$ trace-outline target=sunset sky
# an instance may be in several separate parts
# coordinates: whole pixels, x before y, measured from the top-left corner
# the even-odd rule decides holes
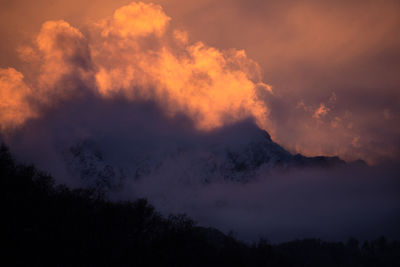
[[[215,227],[227,233],[233,229],[244,239],[255,240],[264,234],[276,242],[312,237],[342,240],[351,236],[374,238],[382,234],[399,238],[400,184],[400,1],[339,0],[335,1],[195,0],[158,0],[135,2],[128,0],[0,0],[0,142],[4,141],[18,161],[34,165],[54,176],[57,181],[73,188],[96,186],[99,177],[107,182],[111,200],[133,200],[146,197],[162,214],[186,213],[202,225]],[[349,164],[335,158],[305,158],[314,156],[338,156]],[[334,167],[323,169],[326,162],[336,162]],[[302,164],[308,160],[316,165]]]
[[[269,132],[276,141],[291,151],[311,155],[338,155],[347,160],[363,159],[370,163],[376,163],[386,159],[395,160],[399,158],[400,136],[400,3],[396,1],[274,1],[248,0],[196,1],[192,0],[146,1],[137,4],[130,1],[46,0],[0,0],[0,7],[0,69],[0,125],[4,132],[13,132],[28,120],[41,117],[47,108],[82,94],[82,87],[94,91],[102,97],[109,98],[122,95],[132,101],[147,99],[157,102],[170,117],[182,112],[192,118],[198,131],[208,131],[248,117],[254,118],[259,126]]]

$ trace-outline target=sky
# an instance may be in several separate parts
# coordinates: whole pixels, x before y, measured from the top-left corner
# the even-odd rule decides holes
[[[372,169],[342,169],[331,172],[299,172],[273,175],[257,174],[257,181],[248,185],[217,183],[204,188],[196,182],[180,180],[193,168],[189,160],[175,159],[144,181],[130,184],[114,198],[147,197],[164,212],[186,212],[200,222],[226,230],[236,229],[243,238],[254,238],[268,228],[267,235],[279,241],[311,235],[332,238],[360,230],[360,236],[379,234],[377,229],[393,230],[398,221],[399,202],[398,165],[400,155],[400,1],[340,1],[184,0],[123,1],[55,0],[0,0],[0,136],[23,161],[32,162],[69,184],[64,155],[65,149],[83,140],[93,140],[114,159],[129,161],[133,156],[129,148],[134,146],[138,153],[162,156],[169,152],[170,144],[202,146],[203,139],[221,142],[227,139],[233,144],[251,140],[253,126],[267,131],[275,141],[291,152],[311,156],[338,156],[347,161],[363,159]],[[188,156],[195,158],[204,152],[200,148]],[[192,173],[194,181],[199,181],[199,173]]]
[[[257,70],[250,70],[257,78],[252,83],[262,82],[271,89],[270,94],[258,97],[260,104],[252,103],[250,99],[247,104],[251,116],[258,116],[259,123],[281,144],[293,152],[298,152],[308,155],[337,155],[348,160],[363,159],[372,164],[387,159],[397,159],[399,155],[400,139],[400,79],[400,38],[398,32],[400,24],[400,5],[398,1],[337,1],[330,3],[323,1],[246,1],[242,0],[228,1],[161,1],[144,1],[159,4],[164,15],[168,18],[162,31],[167,31],[160,39],[174,38],[174,29],[179,31],[189,46],[198,43],[216,49],[223,53],[234,49],[245,52],[245,59],[258,65]],[[32,62],[40,60],[34,52],[38,45],[37,37],[43,30],[42,25],[47,21],[63,20],[83,34],[89,44],[88,53],[94,53],[93,48],[100,43],[92,29],[101,21],[113,16],[114,10],[130,3],[130,1],[82,1],[42,0],[33,2],[24,0],[1,0],[0,33],[2,40],[0,47],[2,75],[16,76],[11,73],[5,74],[4,69],[11,67],[24,75],[25,81],[36,74]],[[113,60],[124,57],[125,51],[119,50]],[[203,108],[213,113],[217,112],[205,104]],[[215,125],[222,118],[209,118]],[[247,87],[241,81],[237,81],[242,90]],[[221,95],[220,103],[229,97]],[[169,47],[175,52],[183,48]],[[253,114],[265,112],[265,117]],[[226,84],[221,76],[219,82]],[[112,64],[126,64],[120,61]],[[100,74],[101,68],[94,71]],[[146,40],[154,44],[154,40]]]

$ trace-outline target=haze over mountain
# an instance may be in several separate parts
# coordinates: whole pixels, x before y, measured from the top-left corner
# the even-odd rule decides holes
[[[394,237],[398,236],[397,226],[400,208],[398,190],[397,167],[384,168],[379,166],[369,167],[364,164],[346,164],[337,158],[310,158],[291,154],[276,143],[250,119],[211,131],[199,132],[190,119],[182,114],[172,118],[165,116],[162,110],[152,103],[132,103],[123,99],[108,100],[89,97],[59,106],[40,119],[30,121],[6,140],[21,162],[31,163],[59,178],[58,182],[67,184],[73,187],[93,187],[105,191],[112,200],[134,200],[138,198],[146,198],[165,214],[176,213],[186,213],[202,225],[216,227],[226,232],[233,230],[241,239],[254,240],[262,235],[275,242],[305,237],[316,236],[330,240],[344,240],[350,235],[360,238],[373,238],[382,234]]]
[[[232,230],[242,239],[254,240],[262,236],[276,242],[306,237],[317,237],[331,240],[346,239],[351,235],[360,238],[375,238],[382,234],[399,239],[400,207],[400,188],[396,126],[391,131],[387,124],[398,119],[394,104],[383,110],[384,123],[381,129],[385,135],[376,137],[374,130],[366,131],[366,138],[361,133],[367,124],[345,108],[334,115],[332,111],[338,103],[338,95],[330,92],[325,103],[311,104],[299,98],[294,106],[290,95],[283,98],[280,91],[263,80],[261,67],[242,50],[213,47],[201,41],[193,42],[187,31],[175,26],[162,7],[156,4],[133,2],[115,10],[114,15],[78,27],[64,20],[51,20],[44,22],[32,41],[17,48],[22,63],[20,68],[9,67],[0,69],[0,138],[5,141],[19,161],[34,165],[56,177],[57,182],[76,188],[93,187],[106,192],[110,200],[133,200],[146,197],[161,213],[186,213],[202,225],[216,227],[225,232]],[[346,163],[334,155],[335,150],[352,161],[361,157],[373,165],[369,166],[362,161]],[[312,140],[316,147],[326,147],[331,158],[319,153]],[[312,151],[306,155],[296,154],[297,150]],[[274,140],[285,140],[284,145]],[[300,139],[301,148],[295,148]]]

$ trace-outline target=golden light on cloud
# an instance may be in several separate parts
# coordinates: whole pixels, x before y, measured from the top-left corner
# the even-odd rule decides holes
[[[39,34],[36,39],[36,43],[41,59],[41,73],[38,78],[38,91],[41,95],[41,101],[45,102],[61,98],[65,98],[75,93],[78,93],[79,88],[75,88],[84,84],[90,86],[86,83],[91,79],[89,71],[91,67],[90,56],[90,51],[86,39],[80,31],[61,19],[60,21],[49,21],[44,23]]]
[[[11,129],[19,126],[25,122],[29,118],[35,117],[36,115],[34,111],[30,107],[27,97],[31,96],[32,93],[30,88],[24,83],[23,78],[23,74],[12,68],[6,69],[0,69],[0,129],[4,130],[7,129]]]
[[[398,99],[400,38],[395,34],[400,25],[398,1],[372,2],[366,5],[361,1],[342,2],[310,1],[300,3],[288,1],[261,1],[251,4],[244,0],[233,1],[153,0],[138,2],[100,0],[94,5],[92,1],[80,0],[61,1],[43,0],[38,3],[26,0],[16,0],[0,9],[2,22],[1,34],[4,38],[1,47],[2,96],[1,103],[0,128],[13,129],[24,124],[29,118],[44,117],[46,110],[90,94],[105,99],[125,98],[130,101],[150,101],[156,103],[171,117],[184,112],[200,131],[214,129],[251,116],[261,128],[268,130],[274,140],[293,152],[308,155],[338,155],[347,160],[362,158],[372,162],[383,157],[398,157],[399,109]],[[267,82],[277,88],[272,95],[270,86],[263,82],[260,67],[246,55],[259,61],[267,78]],[[360,136],[357,146],[352,145],[354,138]],[[14,111],[17,119],[10,119]],[[238,50],[229,47],[243,48]]]
[[[153,33],[159,36],[163,34],[168,23],[171,18],[165,14],[161,6],[150,3],[149,5],[141,2],[133,2],[130,4],[120,8],[115,11],[112,20],[104,21],[104,28],[102,32],[102,37],[107,37],[110,35],[116,35],[124,38],[127,37],[136,37],[145,36]]]
[[[328,109],[325,104],[320,104],[319,108],[315,110],[314,115],[313,113],[313,118],[318,119],[324,116],[326,116],[329,111],[329,107]]]
[[[260,91],[268,92],[272,89],[262,82],[259,67],[256,63],[247,57],[243,50],[233,50],[224,51],[208,46],[201,42],[189,43],[187,31],[166,28],[170,19],[159,5],[134,2],[116,10],[112,17],[90,25],[91,38],[86,38],[81,31],[65,21],[48,21],[44,23],[34,45],[20,50],[22,56],[30,57],[37,54],[40,62],[40,72],[34,85],[35,97],[43,105],[56,104],[58,100],[77,96],[81,90],[92,90],[102,97],[108,98],[124,96],[132,101],[151,100],[159,104],[169,116],[173,116],[178,113],[183,113],[192,118],[199,130],[208,130],[252,116],[260,126],[266,127],[268,108],[259,98]],[[5,81],[7,88],[12,88],[15,92],[9,95],[9,105],[14,107],[7,112],[18,114],[20,123],[31,116],[28,103],[23,102],[22,98],[30,92],[23,82],[23,75]],[[7,127],[10,115],[1,119],[0,123],[3,127]],[[16,73],[8,71],[13,78]]]

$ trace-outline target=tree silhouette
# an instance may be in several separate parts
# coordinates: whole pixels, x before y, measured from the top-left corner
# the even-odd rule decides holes
[[[3,143],[0,147],[0,185],[2,209],[1,230],[2,254],[0,266],[226,266],[400,266],[400,242],[388,242],[384,237],[365,243],[360,247],[357,240],[351,238],[345,245],[341,242],[335,243],[324,242],[318,239],[299,240],[277,245],[271,245],[264,239],[251,245],[240,242],[232,235],[226,235],[215,229],[200,227],[184,214],[162,217],[144,198],[133,202],[111,202],[94,189],[70,189],[64,185],[56,185],[51,176],[39,171],[33,166],[17,164]]]

